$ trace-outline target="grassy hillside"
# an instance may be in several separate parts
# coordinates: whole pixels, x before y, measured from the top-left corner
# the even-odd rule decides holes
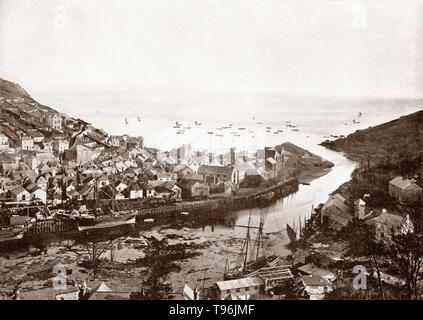
[[[423,110],[383,124],[363,130],[356,131],[345,138],[332,141],[324,141],[322,145],[333,150],[343,152],[352,159],[363,164],[365,163],[371,166],[378,164],[382,161],[390,162],[394,164],[398,164],[403,160],[415,158],[423,154]]]
[[[41,104],[32,98],[20,85],[0,78],[0,132],[8,137],[10,145],[14,147],[17,145],[22,135],[41,135],[48,139],[59,134],[65,136],[69,139],[83,130],[89,129],[91,135],[101,140],[105,137],[105,133],[94,128],[88,123],[82,120],[73,118],[65,114],[61,113],[50,107]],[[62,131],[58,131],[52,128],[47,127],[45,119],[47,115],[52,115],[59,114],[63,120]]]
[[[391,209],[394,213],[397,203],[388,195],[388,184],[391,179],[399,175],[407,177],[415,177],[418,184],[423,187],[423,111],[417,112],[383,124],[353,133],[345,138],[331,142],[325,141],[322,145],[334,150],[343,152],[352,159],[360,163],[360,167],[353,172],[352,179],[335,191],[340,193],[346,198],[352,201],[368,193],[372,195],[368,203],[373,208],[384,208]]]
[[[33,100],[32,98],[19,84],[8,81],[1,78],[0,79],[0,96],[6,98],[17,98],[21,97]]]

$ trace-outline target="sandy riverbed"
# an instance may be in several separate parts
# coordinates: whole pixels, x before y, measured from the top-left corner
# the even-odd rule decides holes
[[[181,268],[179,272],[173,272],[169,273],[167,280],[171,284],[175,298],[182,298],[181,294],[185,283],[192,286],[197,283],[202,286],[204,277],[205,287],[222,279],[226,261],[235,262],[241,250],[242,240],[228,228],[215,228],[208,227],[204,228],[175,230],[170,228],[156,229],[145,232],[139,237],[123,237],[113,241],[113,255],[107,248],[101,256],[104,261],[104,267],[100,267],[97,272],[96,278],[93,277],[93,270],[88,270],[78,265],[89,257],[87,249],[92,247],[83,245],[72,246],[71,248],[60,245],[49,246],[46,253],[34,256],[32,252],[22,252],[8,259],[2,258],[0,265],[0,272],[1,276],[0,289],[4,296],[11,292],[16,284],[20,283],[22,299],[49,299],[42,296],[44,291],[40,289],[51,287],[52,269],[60,263],[68,269],[72,269],[71,279],[78,283],[85,280],[91,288],[102,281],[115,291],[133,291],[138,290],[146,270],[142,267],[136,267],[133,263],[136,259],[144,257],[145,237],[153,236],[159,239],[166,238],[169,244],[180,244],[193,245],[194,249],[187,249],[198,254],[182,261],[177,261],[177,265]],[[283,257],[291,253],[285,246],[289,241],[285,235],[272,234],[266,235],[263,242],[262,253],[269,253],[274,252]],[[101,244],[107,247],[111,244],[106,242]],[[112,255],[114,262],[109,263]]]

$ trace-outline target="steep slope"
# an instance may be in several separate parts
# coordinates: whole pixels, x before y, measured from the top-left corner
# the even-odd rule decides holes
[[[14,98],[24,98],[28,99],[33,100],[32,98],[19,84],[8,81],[1,78],[0,79],[0,97],[3,97],[7,99]]]
[[[72,142],[76,136],[88,130],[91,137],[101,141],[108,135],[104,131],[94,128],[88,123],[79,119],[75,119],[52,108],[39,103],[30,96],[20,85],[0,78],[0,132],[8,137],[11,147],[18,146],[20,138],[24,135],[35,136],[47,138],[60,137],[65,138]],[[46,121],[55,115],[59,115],[62,120],[60,128]]]
[[[322,145],[333,150],[344,152],[347,156],[356,161],[361,163],[365,163],[371,166],[378,164],[383,160],[387,160],[391,162],[398,163],[405,159],[417,158],[423,154],[423,110],[422,110],[389,122],[363,130],[359,130],[343,139],[338,139],[334,141],[324,141]]]

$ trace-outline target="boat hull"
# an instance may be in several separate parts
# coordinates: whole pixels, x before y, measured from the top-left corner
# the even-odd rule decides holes
[[[111,228],[124,225],[128,225],[135,224],[136,222],[136,217],[134,216],[123,220],[111,221],[99,222],[95,224],[91,225],[86,225],[84,226],[78,225],[78,230],[81,231],[97,229]]]

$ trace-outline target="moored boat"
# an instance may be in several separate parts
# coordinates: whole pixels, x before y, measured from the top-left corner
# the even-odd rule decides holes
[[[81,231],[92,229],[96,229],[109,228],[115,227],[123,225],[136,224],[136,213],[128,213],[126,214],[116,215],[95,217],[91,216],[79,217],[76,218],[78,225],[78,230]]]
[[[12,240],[22,239],[27,228],[25,227],[21,227],[23,228],[8,228],[0,230],[0,242],[4,242]]]
[[[297,235],[294,229],[288,224],[286,224],[286,231],[289,238],[292,244],[293,243],[296,241]]]

